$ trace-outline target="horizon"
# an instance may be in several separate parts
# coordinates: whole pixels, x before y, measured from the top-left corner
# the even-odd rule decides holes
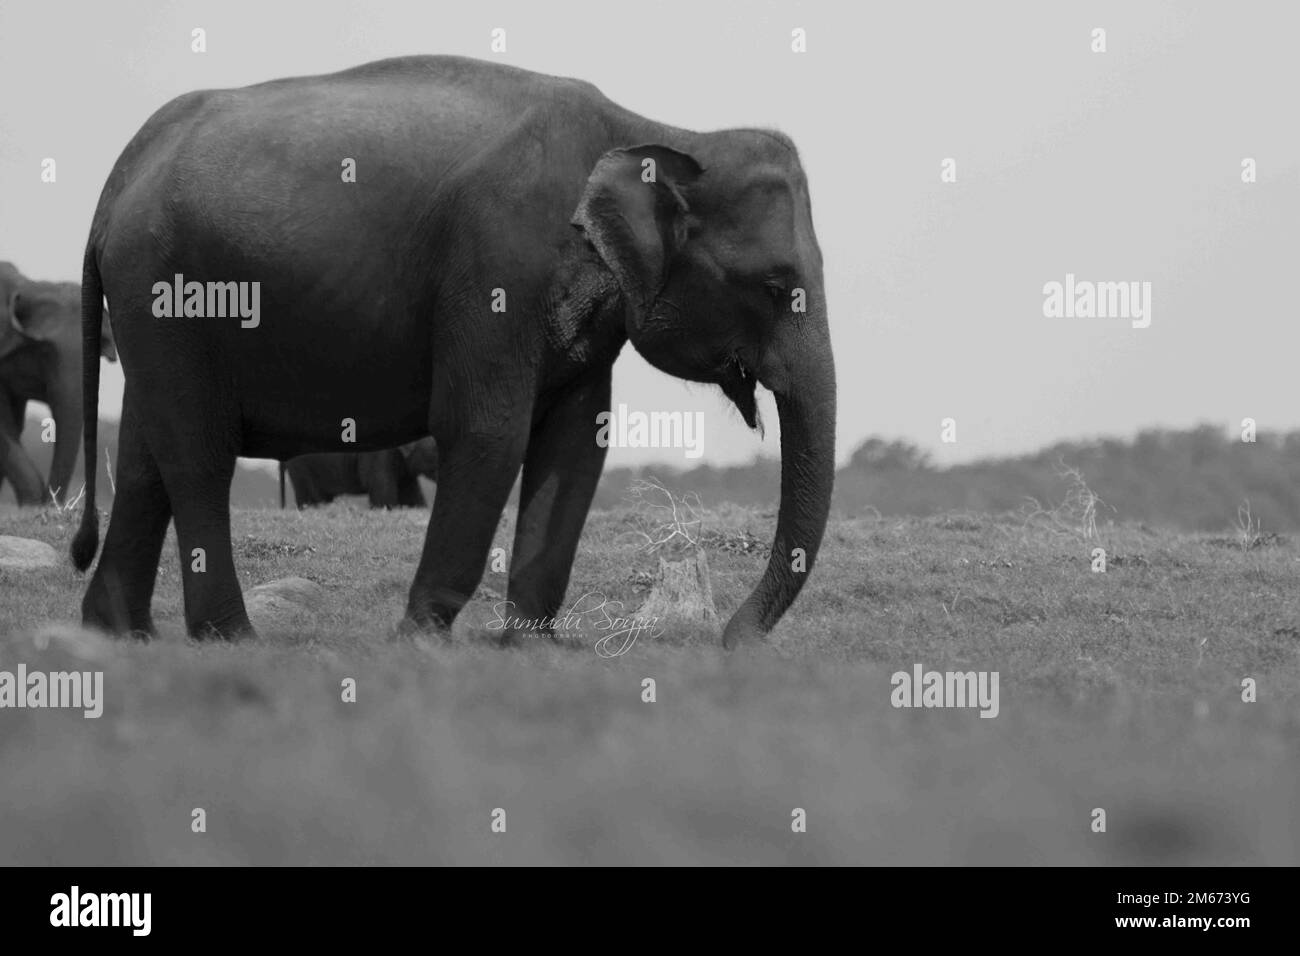
[[[938,461],[928,449],[902,435],[868,434],[848,448],[840,449],[837,458],[837,471],[847,467],[853,455],[866,443],[874,440],[888,444],[901,443],[925,454],[924,467],[934,471],[1033,458],[1058,446],[1071,445],[1083,448],[1114,441],[1131,447],[1142,434],[1155,433],[1184,435],[1207,429],[1215,431],[1226,444],[1240,441],[1241,425],[1223,424],[1203,420],[1187,426],[1173,427],[1156,424],[1136,427],[1126,434],[1110,433],[1064,436],[1025,450],[1019,450],[960,460]],[[779,449],[762,448],[749,458],[723,462],[684,458],[679,461],[669,459],[623,462],[607,461],[604,472],[622,469],[668,468],[681,475],[703,467],[718,469],[746,468],[762,463],[780,464]],[[26,419],[25,440],[30,441],[46,412],[38,412],[33,409],[45,408],[44,404],[34,401],[29,404]],[[1256,429],[1256,443],[1264,443],[1269,439],[1284,439],[1292,435],[1300,435],[1300,425],[1284,429]],[[240,457],[238,465],[277,474],[278,460]],[[101,421],[117,423],[118,419],[101,417]]]

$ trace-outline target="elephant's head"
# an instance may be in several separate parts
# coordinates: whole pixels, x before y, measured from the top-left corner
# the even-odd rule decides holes
[[[436,441],[431,437],[426,437],[417,441],[400,446],[400,450],[409,474],[426,477],[437,482],[438,460]]]
[[[0,360],[31,346],[46,346],[56,349],[63,355],[74,357],[80,354],[81,340],[81,311],[80,288],[76,283],[34,281],[24,277],[9,263],[0,263]],[[109,323],[101,322],[100,354],[111,361],[116,361],[117,355]],[[72,365],[79,385],[81,370],[80,363],[73,360]]]
[[[699,136],[689,154],[661,145],[634,146],[605,153],[592,172],[573,218],[616,278],[627,304],[627,333],[637,350],[656,367],[684,379],[719,385],[750,427],[759,427],[755,390],[760,383],[775,394],[781,429],[782,463],[781,500],[773,551],[763,579],[727,625],[723,642],[730,647],[746,636],[767,633],[798,594],[814,562],[825,527],[833,485],[836,390],[820,252],[814,232],[807,182],[793,145],[781,135],[759,130],[737,130]]]

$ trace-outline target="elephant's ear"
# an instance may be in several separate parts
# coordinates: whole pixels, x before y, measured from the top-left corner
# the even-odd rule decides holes
[[[641,309],[649,305],[661,290],[670,261],[686,240],[688,207],[685,192],[704,170],[693,157],[663,145],[643,145],[613,150],[602,156],[591,173],[570,223],[580,228],[615,276],[623,292]]]
[[[33,337],[25,325],[29,304],[22,294],[17,282],[0,282],[0,359],[25,346]]]
[[[8,331],[23,339],[34,342],[51,340],[57,333],[57,327],[62,313],[48,293],[30,283],[16,286],[10,291],[7,310]]]

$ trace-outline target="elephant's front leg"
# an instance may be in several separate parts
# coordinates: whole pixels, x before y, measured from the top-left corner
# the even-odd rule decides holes
[[[400,452],[394,449],[355,456],[361,485],[366,490],[371,508],[391,509],[399,506],[399,478],[404,466]]]
[[[81,405],[81,380],[79,372],[75,377],[65,382],[61,375],[59,384],[51,394],[50,403],[56,428],[55,447],[47,483],[47,497],[61,504],[67,499],[73,473],[82,442],[83,420]],[[96,462],[87,462],[86,467],[96,467]]]
[[[21,419],[17,419],[16,428],[4,409],[0,414],[0,476],[8,478],[13,485],[18,505],[37,505],[43,502],[45,484],[37,468],[21,445]]]
[[[522,461],[527,435],[523,428],[502,434],[469,433],[456,436],[439,435],[440,450],[445,447],[438,488],[420,563],[410,591],[406,615],[400,630],[449,629],[457,614],[472,596],[482,577],[487,557],[503,509]],[[528,410],[521,411],[525,422]]]
[[[609,410],[611,371],[607,369],[569,391],[554,404],[534,429],[529,442],[524,469],[514,547],[510,563],[508,600],[514,603],[505,616],[523,620],[555,618],[562,607],[582,530],[604,463],[606,449],[597,443],[597,414]],[[551,635],[553,628],[547,627],[536,633],[507,628],[507,640]]]

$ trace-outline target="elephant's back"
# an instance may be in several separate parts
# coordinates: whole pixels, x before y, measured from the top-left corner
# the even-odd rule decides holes
[[[333,73],[273,80],[243,88],[248,91],[267,91],[291,87],[376,88],[398,93],[406,91],[427,93],[436,90],[455,91],[472,97],[480,107],[498,105],[521,112],[539,97],[554,99],[572,96],[594,101],[606,99],[597,87],[586,81],[540,73],[504,64],[458,56],[429,55],[397,57],[367,63]]]
[[[335,180],[341,160],[359,153],[372,159],[371,171],[393,172],[409,154],[406,148],[422,150],[418,165],[431,176],[473,156],[477,145],[489,143],[505,133],[531,108],[541,104],[560,109],[578,109],[589,114],[614,106],[592,84],[462,57],[418,56],[378,61],[335,73],[273,80],[241,88],[197,91],[175,98],[153,115],[123,154],[124,161],[152,151],[163,160],[185,159],[188,171],[219,170],[224,161],[259,153],[271,158],[312,157],[328,167]],[[145,173],[148,163],[129,163]]]
[[[211,239],[221,229],[236,229],[240,245],[277,244],[309,232],[351,236],[368,243],[409,233],[393,216],[404,217],[410,230],[423,223],[457,173],[516,128],[524,114],[539,108],[589,118],[607,106],[617,110],[591,84],[460,57],[407,57],[371,63],[337,73],[276,80],[238,89],[198,91],[174,99],[152,116],[122,154],[101,197],[90,239],[103,249],[116,232],[123,259],[129,260],[143,247],[169,248],[188,224],[204,223]]]

